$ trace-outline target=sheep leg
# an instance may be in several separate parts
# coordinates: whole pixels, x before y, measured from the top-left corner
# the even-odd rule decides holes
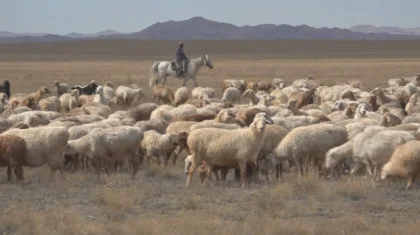
[[[138,160],[137,156],[133,157],[132,157],[130,162],[131,162],[133,170],[132,175],[132,179],[134,179],[136,174],[137,174],[139,167],[140,164]]]
[[[7,171],[8,181],[9,183],[12,179],[12,167],[9,165],[8,164]]]
[[[186,187],[189,187],[189,185],[196,169],[196,164],[194,159],[191,163],[190,169],[189,169],[186,182]]]
[[[283,165],[282,167],[282,162],[281,162],[277,164],[276,165],[276,180],[280,180],[278,179],[282,177],[282,171]]]
[[[246,169],[247,171],[247,166],[246,162],[243,162],[239,163],[239,164],[241,175],[242,183],[241,188],[245,188],[245,185],[248,185],[250,188],[250,186],[247,179],[247,174]]]
[[[355,162],[357,163],[355,164],[350,172],[349,177],[347,181],[347,185],[349,183],[351,179],[357,172],[359,170],[363,167],[363,164],[359,162]]]
[[[20,164],[19,167],[17,164],[14,168],[14,172],[18,181],[23,181],[24,177],[23,176],[23,168]]]
[[[413,187],[412,186],[416,179],[416,177],[409,177],[407,184],[405,188],[405,190],[409,190]]]
[[[183,148],[180,144],[180,146],[178,146],[175,150],[173,154],[173,160],[172,164],[173,162],[173,167],[177,166],[176,165],[176,162],[179,155],[184,149],[184,146]]]

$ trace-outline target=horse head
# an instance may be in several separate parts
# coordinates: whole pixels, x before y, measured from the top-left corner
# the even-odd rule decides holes
[[[207,54],[206,54],[202,56],[202,58],[204,62],[204,63],[208,68],[213,69],[214,66],[213,65]]]

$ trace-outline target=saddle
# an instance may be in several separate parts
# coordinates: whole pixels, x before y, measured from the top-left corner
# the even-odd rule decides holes
[[[177,76],[177,78],[183,78],[183,72],[181,64],[180,64],[176,61],[175,60],[171,62],[171,69],[175,71]]]

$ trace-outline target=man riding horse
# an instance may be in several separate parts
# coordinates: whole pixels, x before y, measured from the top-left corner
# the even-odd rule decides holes
[[[183,50],[183,46],[184,46],[183,42],[180,42],[176,51],[176,60],[178,64],[181,68],[179,72],[179,76],[181,77],[185,74],[187,73],[188,63],[188,59],[185,54]]]

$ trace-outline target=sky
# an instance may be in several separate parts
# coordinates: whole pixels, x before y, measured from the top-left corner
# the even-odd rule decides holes
[[[126,33],[139,31],[156,22],[164,22],[170,20],[184,20],[196,16],[201,16],[211,20],[235,24],[239,26],[263,24],[268,23],[298,25],[305,24],[316,27],[335,27],[346,28],[360,24],[369,24],[377,26],[420,27],[420,0],[0,0],[0,31],[9,31],[17,33],[47,33],[64,34],[72,32],[85,33],[92,33],[110,29]]]

